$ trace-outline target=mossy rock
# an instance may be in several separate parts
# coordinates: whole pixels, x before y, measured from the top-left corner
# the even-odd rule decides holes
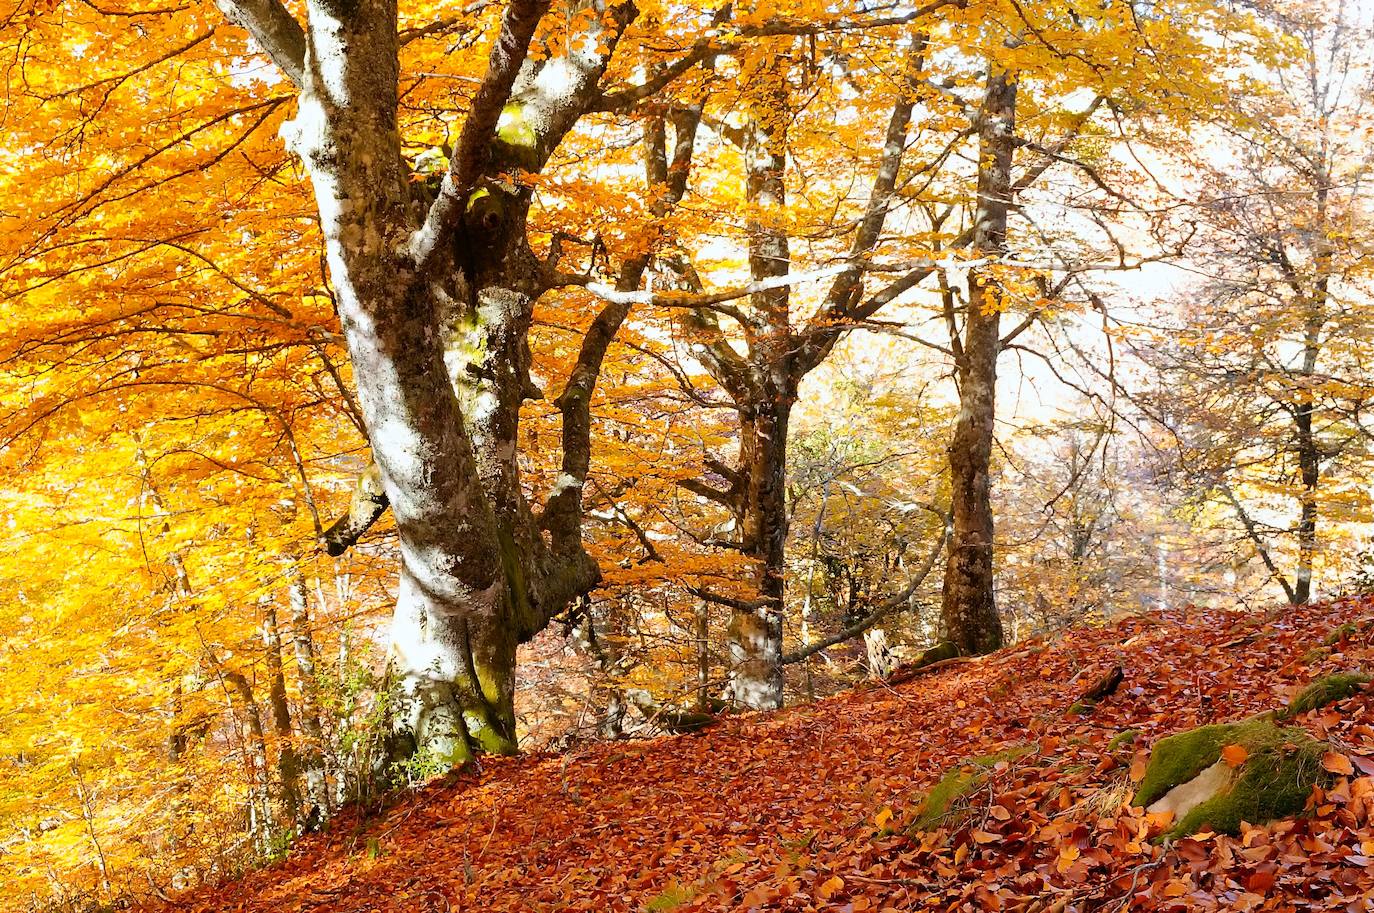
[[[959,647],[951,641],[944,641],[924,651],[912,665],[919,668],[938,662],[959,657],[960,653]]]
[[[1278,715],[1279,719],[1290,719],[1312,710],[1346,699],[1362,691],[1371,680],[1369,676],[1359,671],[1350,671],[1331,674],[1315,680],[1302,689]]]
[[[1320,761],[1327,747],[1299,728],[1279,727],[1265,720],[1250,720],[1241,723],[1210,725],[1162,739],[1154,746],[1147,769],[1132,803],[1147,808],[1177,787],[1188,783],[1222,761],[1222,749],[1235,744],[1245,749],[1245,758],[1229,775],[1223,789],[1183,814],[1165,837],[1174,838],[1190,835],[1207,826],[1220,833],[1237,834],[1242,821],[1257,824],[1302,813],[1313,788],[1328,779]]]
[[[1029,745],[1017,745],[994,754],[976,758],[945,774],[927,794],[918,813],[910,826],[913,831],[932,830],[946,823],[957,820],[966,810],[967,806],[962,801],[986,781],[998,764],[1004,762],[1011,763],[1034,751],[1034,747]]]

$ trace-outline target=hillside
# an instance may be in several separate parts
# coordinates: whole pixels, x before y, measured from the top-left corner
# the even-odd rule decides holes
[[[426,789],[366,823],[345,816],[267,871],[182,899],[177,908],[192,911],[450,911],[941,910],[1374,910],[1374,696],[1368,691],[1297,721],[1337,747],[1326,766],[1353,771],[1325,791],[1312,817],[1243,830],[1237,838],[1204,834],[1163,848],[1149,841],[1164,825],[1127,806],[1131,778],[1139,779],[1149,744],[1168,734],[1207,723],[1240,719],[1285,703],[1298,688],[1324,672],[1374,666],[1370,629],[1359,624],[1374,615],[1374,601],[1350,599],[1262,616],[1206,610],[1133,617],[928,672],[895,687],[867,689],[779,713],[728,719],[702,734],[600,745],[569,753],[487,761],[481,770]],[[927,791],[960,762],[1028,744],[1029,754],[1006,753],[968,800],[968,814],[926,832],[912,827]],[[1081,693],[1118,662],[1126,672],[1122,687],[1085,716],[1067,711]],[[1134,747],[1118,733],[1139,730]]]

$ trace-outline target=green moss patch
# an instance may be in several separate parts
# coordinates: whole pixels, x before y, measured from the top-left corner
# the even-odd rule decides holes
[[[1342,641],[1355,636],[1358,632],[1357,626],[1353,623],[1344,623],[1331,631],[1323,642],[1327,646],[1334,646]]]
[[[1139,735],[1139,731],[1134,729],[1127,729],[1113,736],[1107,745],[1107,749],[1113,752],[1126,747],[1133,745]]]
[[[951,641],[944,641],[927,649],[921,655],[912,665],[917,668],[923,667],[938,662],[959,657],[960,653],[959,647]]]
[[[1179,786],[1187,783],[1222,759],[1222,750],[1232,744],[1245,748],[1246,759],[1238,765],[1227,786],[1183,815],[1166,836],[1173,838],[1189,835],[1207,826],[1218,832],[1235,834],[1243,821],[1257,824],[1302,813],[1313,788],[1327,779],[1320,762],[1326,747],[1299,728],[1283,728],[1264,720],[1252,720],[1241,723],[1206,726],[1162,739],[1155,746],[1145,773],[1132,804],[1148,807]]]
[[[1369,676],[1359,671],[1350,671],[1331,674],[1317,679],[1302,689],[1278,715],[1282,719],[1289,719],[1310,711],[1350,697],[1362,691],[1371,680]]]
[[[1028,745],[1017,745],[994,754],[976,758],[945,774],[926,795],[920,810],[911,824],[911,829],[917,831],[931,830],[949,822],[958,820],[967,809],[967,803],[963,801],[984,783],[1001,762],[1010,764],[1032,752],[1035,747]]]

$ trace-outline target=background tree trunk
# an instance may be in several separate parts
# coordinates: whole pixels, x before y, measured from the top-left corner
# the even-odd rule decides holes
[[[990,271],[978,268],[971,273],[968,305],[958,369],[960,408],[949,452],[953,521],[942,595],[942,613],[947,636],[964,654],[982,654],[1001,647],[1004,632],[995,602],[993,565],[994,519],[991,501],[990,462],[994,436],[996,368],[1000,347],[1000,305]],[[977,194],[973,247],[977,254],[995,258],[1005,253],[1015,131],[1016,83],[1012,75],[1004,71],[990,74],[981,113]]]
[[[264,599],[263,637],[265,649],[269,704],[273,729],[278,744],[277,769],[279,783],[276,794],[277,804],[277,821],[288,829],[299,823],[301,810],[300,773],[299,757],[293,743],[293,730],[281,654],[281,641],[275,602],[269,597]]]
[[[324,819],[332,812],[328,782],[324,733],[322,727],[316,654],[309,614],[309,593],[306,580],[300,569],[293,562],[287,572],[291,635],[301,695],[301,706],[297,717],[306,742],[301,757],[305,781],[306,797],[313,807],[305,810],[305,821]]]

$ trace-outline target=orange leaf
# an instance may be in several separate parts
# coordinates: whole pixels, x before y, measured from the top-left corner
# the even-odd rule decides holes
[[[1221,758],[1229,767],[1236,768],[1243,764],[1248,759],[1248,751],[1244,746],[1237,744],[1231,744],[1224,747],[1221,752]]]
[[[1323,768],[1332,773],[1348,776],[1354,774],[1354,768],[1350,760],[1343,754],[1336,752],[1328,752],[1323,756],[1322,763]]]
[[[844,887],[845,881],[838,875],[828,879],[819,885],[816,891],[816,896],[822,900],[827,900]]]

